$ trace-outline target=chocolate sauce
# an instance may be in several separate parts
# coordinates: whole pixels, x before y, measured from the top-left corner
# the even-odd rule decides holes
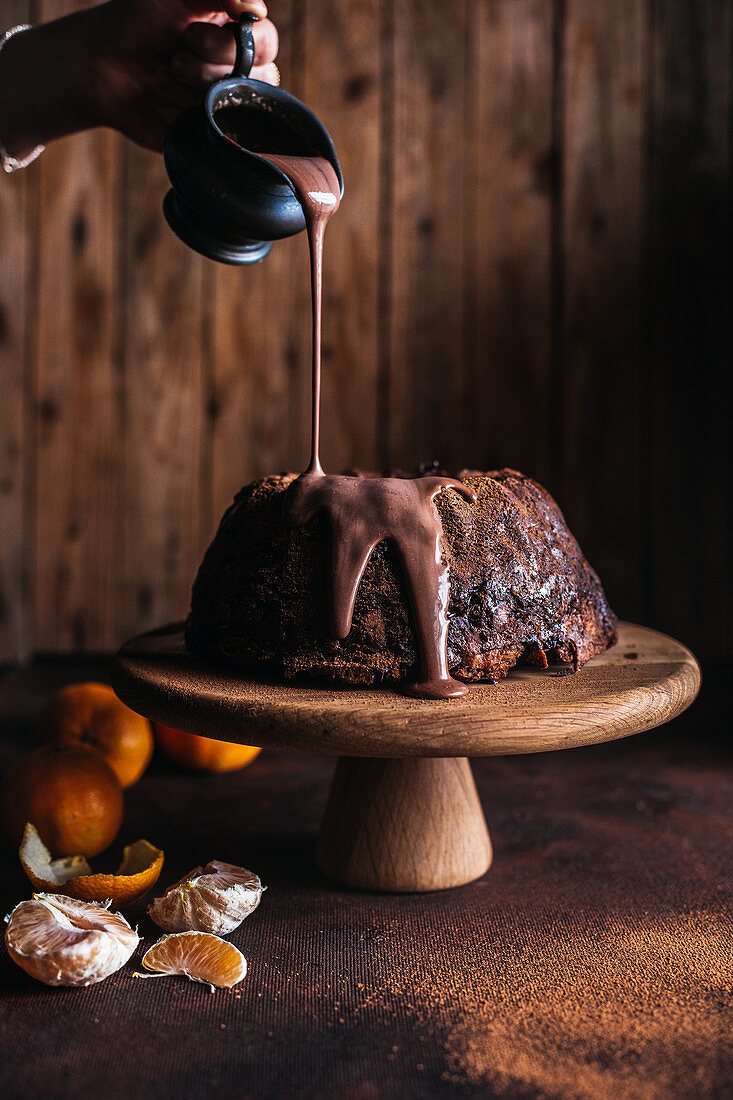
[[[310,461],[306,472],[324,474],[319,459],[320,422],[322,302],[322,275],[323,243],[326,225],[340,205],[340,185],[333,167],[325,158],[265,154],[263,158],[279,168],[289,179],[303,208],[309,241],[311,266],[312,327],[312,420]]]
[[[272,131],[273,120],[255,129],[250,118],[241,120],[235,107],[217,112],[217,123],[229,139],[267,159],[288,177],[303,207],[310,247],[312,302],[312,417],[311,452],[307,469],[289,488],[286,503],[287,520],[294,526],[302,525],[317,513],[326,512],[331,526],[331,581],[329,599],[330,629],[338,640],[349,636],[358,585],[374,548],[383,540],[392,540],[402,565],[411,602],[421,662],[421,679],[404,687],[407,692],[421,697],[443,699],[465,694],[468,686],[451,678],[447,665],[447,607],[449,588],[448,564],[442,542],[442,530],[434,499],[441,490],[452,487],[468,500],[475,499],[471,490],[454,478],[433,476],[411,479],[390,477],[325,475],[319,457],[321,370],[322,263],[325,226],[340,204],[340,185],[332,165],[324,158],[307,155],[297,146],[295,136]]]
[[[287,520],[295,527],[303,524],[316,514],[324,511],[329,517],[331,533],[331,577],[329,615],[331,633],[340,640],[350,633],[357,589],[370,556],[379,542],[389,538],[394,544],[402,566],[410,598],[421,661],[421,679],[404,687],[405,692],[427,698],[444,699],[465,694],[467,686],[449,676],[446,649],[448,624],[447,609],[449,590],[448,565],[442,549],[442,530],[433,499],[443,488],[454,488],[467,499],[474,499],[473,492],[459,481],[444,477],[428,477],[412,479],[356,477],[324,474],[319,466],[302,474],[288,489]]]

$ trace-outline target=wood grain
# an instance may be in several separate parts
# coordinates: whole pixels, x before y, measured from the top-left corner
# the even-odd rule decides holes
[[[645,117],[646,0],[622,0],[610,6],[602,0],[568,0],[565,5],[563,85],[561,98],[563,138],[560,248],[562,252],[559,268],[563,279],[560,356],[556,374],[563,407],[556,426],[560,467],[556,489],[574,533],[603,579],[609,581],[609,600],[628,616],[643,617],[642,571],[624,569],[624,561],[643,561],[645,503],[643,461],[642,256]]]
[[[202,259],[177,240],[161,216],[160,204],[168,185],[161,157],[128,144],[124,151],[125,176],[122,197],[122,293],[125,306],[120,368],[124,381],[125,415],[124,449],[121,455],[124,483],[122,554],[116,559],[118,588],[122,588],[124,599],[118,606],[118,632],[129,632],[136,622],[145,621],[150,627],[187,613],[192,579],[206,544],[208,532],[202,520],[204,425]]]
[[[342,758],[337,765],[318,839],[317,862],[322,871],[333,878],[356,888],[396,892],[418,892],[446,889],[467,883],[485,873],[492,861],[492,847],[469,762],[465,758],[445,759],[362,760]]]
[[[330,417],[325,458],[329,465],[413,464],[434,457],[457,466],[513,464],[548,483],[619,612],[681,637],[705,658],[733,656],[730,569],[731,146],[730,6],[715,0],[503,0],[400,3],[272,0],[271,13],[280,30],[283,85],[313,105],[333,132],[345,170],[346,197],[327,237],[325,402]],[[169,234],[159,209],[166,182],[159,164],[110,133],[67,139],[0,187],[0,660],[39,651],[114,648],[124,637],[183,613],[198,554],[237,488],[251,477],[301,465],[307,452],[309,383],[307,251],[303,237],[277,244],[261,267],[237,271],[200,260]],[[0,27],[48,19],[81,5],[75,0],[0,0]]]
[[[618,644],[573,675],[557,675],[557,669],[516,671],[498,685],[474,685],[466,696],[445,702],[410,699],[394,691],[338,689],[300,684],[255,681],[197,663],[186,654],[180,627],[166,628],[128,643],[116,660],[114,688],[128,705],[152,719],[205,736],[250,744],[331,754],[371,757],[484,756],[546,751],[602,742],[635,734],[667,722],[689,706],[700,687],[700,671],[694,656],[675,640],[639,626],[622,624]]]
[[[466,353],[467,392],[464,401],[465,427],[463,464],[489,470],[504,465],[527,471],[546,484],[552,475],[551,431],[552,381],[551,377],[553,165],[553,16],[556,5],[550,0],[501,0],[469,7],[470,87],[467,92],[466,207]]]
[[[33,253],[33,238],[29,233],[28,212],[32,194],[32,178],[21,171],[4,178],[0,190],[0,240],[2,244],[2,261],[0,268],[0,530],[0,662],[26,657],[32,644],[29,608],[29,566],[27,551],[30,535],[27,524],[30,514],[30,479],[27,467],[33,455],[32,441],[28,438],[27,403],[32,329],[29,323],[31,312],[28,299]],[[2,7],[8,21],[2,27],[28,23],[31,5],[25,0],[8,0]]]
[[[307,6],[305,14],[300,95],[328,127],[339,155],[348,197],[327,229],[324,257],[323,307],[324,311],[322,429],[324,469],[335,472],[354,466],[373,469],[377,463],[377,437],[378,347],[377,343],[380,260],[380,216],[381,96],[386,94],[380,84],[381,0],[363,0],[345,5],[337,0],[325,0]]]
[[[686,636],[711,655],[730,654],[733,641],[731,583],[731,479],[733,456],[730,430],[733,242],[731,219],[731,73],[730,58],[733,12],[730,4],[706,0],[690,5],[681,0],[661,0],[653,5],[650,42],[649,203],[646,276],[650,292],[646,300],[650,370],[646,430],[649,477],[650,614],[663,630],[685,623]]]
[[[236,491],[250,479],[278,470],[302,468],[307,461],[309,437],[310,335],[308,248],[304,235],[276,243],[263,264],[241,269],[205,262],[205,294],[208,321],[207,354],[205,363],[207,428],[210,439],[210,470],[206,480],[210,491],[207,526],[211,535]],[[272,16],[282,34],[279,58],[283,87],[297,94],[302,76],[300,51],[301,29],[290,0],[280,0],[272,6]]]
[[[439,5],[429,0],[406,0],[393,10],[391,112],[389,123],[392,151],[387,197],[390,203],[389,262],[389,395],[386,407],[389,462],[407,469],[434,458],[454,469],[464,465],[466,446],[462,437],[465,391],[464,286],[465,180],[464,171],[465,101],[468,88],[466,66],[467,6],[464,0],[449,0]]]
[[[120,599],[119,551],[123,465],[119,456],[122,425],[119,382],[115,360],[118,332],[118,271],[120,144],[112,133],[98,129],[52,145],[32,169],[37,178],[38,198],[34,218],[38,234],[39,264],[36,277],[34,429],[35,433],[34,538],[28,549],[34,561],[34,646],[40,650],[97,649],[113,646],[120,635],[114,626]],[[56,17],[80,7],[77,0],[44,0],[39,6],[40,20]]]
[[[304,322],[308,276],[307,246],[301,236],[278,243],[264,262],[255,268],[219,268],[207,263],[206,285],[211,288],[207,301],[210,311],[210,345],[213,349],[207,374],[206,416],[210,443],[210,471],[205,482],[208,490],[207,527],[211,538],[234,494],[251,479],[274,471],[300,469],[307,461],[309,430],[309,331]]]

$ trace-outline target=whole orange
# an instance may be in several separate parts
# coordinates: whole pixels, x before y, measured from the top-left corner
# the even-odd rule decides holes
[[[96,750],[76,745],[47,745],[23,755],[5,775],[0,786],[0,810],[4,832],[12,842],[19,844],[26,821],[35,825],[43,841],[55,857],[75,855],[94,856],[109,846],[119,831],[123,812],[123,792],[117,776],[102,754]]]
[[[41,710],[38,720],[39,729],[45,741],[52,743],[77,744],[98,749],[105,757],[117,775],[122,787],[126,788],[138,781],[150,762],[154,745],[150,722],[122,703],[111,687],[102,683],[86,682],[67,686],[54,695]]]
[[[240,769],[251,763],[260,752],[260,748],[211,739],[171,728],[154,722],[157,742],[171,759],[182,766],[198,770],[216,772],[226,772]]]

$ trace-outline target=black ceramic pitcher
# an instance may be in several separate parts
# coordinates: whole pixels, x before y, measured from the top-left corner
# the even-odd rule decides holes
[[[164,198],[163,209],[169,225],[185,244],[206,257],[228,264],[247,265],[263,260],[274,241],[296,234],[306,227],[302,208],[286,175],[259,156],[257,152],[323,157],[333,165],[343,192],[343,179],[331,138],[321,122],[304,104],[280,88],[248,78],[255,54],[252,27],[256,17],[244,14],[236,28],[237,54],[232,75],[211,85],[202,104],[184,111],[167,131],[163,157],[172,187]]]

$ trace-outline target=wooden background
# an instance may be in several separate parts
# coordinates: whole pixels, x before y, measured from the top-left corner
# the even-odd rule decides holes
[[[334,135],[346,178],[346,199],[327,236],[325,303],[326,468],[439,459],[447,465],[516,466],[543,481],[557,497],[620,614],[675,634],[706,656],[731,656],[728,499],[730,484],[730,4],[723,0],[302,0],[272,0],[271,12],[281,31],[283,85],[313,106]],[[22,658],[36,651],[111,650],[131,634],[185,614],[192,577],[219,516],[240,484],[257,475],[303,464],[307,453],[309,345],[306,246],[302,236],[279,244],[260,268],[236,270],[203,261],[174,239],[159,213],[166,182],[161,161],[107,131],[58,142],[29,170],[0,180],[0,660]],[[0,25],[47,19],[79,5],[68,0],[0,0]]]

